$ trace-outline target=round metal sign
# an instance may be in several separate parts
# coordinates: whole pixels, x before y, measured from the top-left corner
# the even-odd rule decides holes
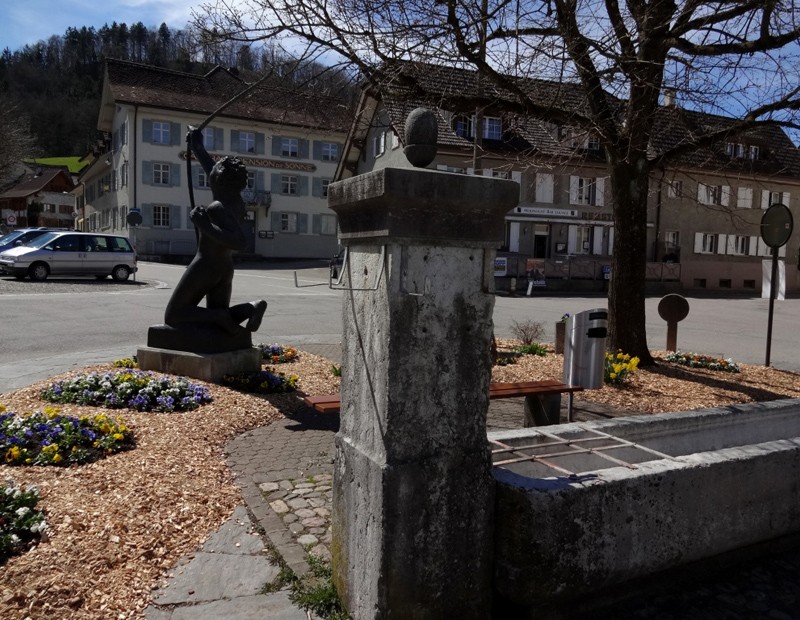
[[[12,226],[16,224],[17,220],[16,216],[12,214],[8,216],[7,216],[6,220],[7,224],[12,225]]]
[[[126,220],[129,225],[136,226],[141,225],[143,219],[141,213],[137,210],[131,210],[126,217]]]
[[[761,237],[768,246],[772,248],[778,248],[786,244],[793,230],[793,219],[791,211],[784,205],[780,203],[773,203],[764,213],[761,220]]]

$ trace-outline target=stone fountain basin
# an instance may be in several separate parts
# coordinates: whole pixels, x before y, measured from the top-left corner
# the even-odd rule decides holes
[[[800,531],[800,400],[782,400],[695,411],[626,417],[612,420],[490,433],[489,439],[510,449],[495,456],[496,504],[495,543],[495,583],[500,596],[524,607],[580,596],[636,578]],[[496,464],[535,453],[560,470],[532,461]],[[593,452],[558,455],[575,449],[555,441],[570,441],[575,448],[595,448]],[[623,465],[599,456],[596,449],[617,446],[601,452],[630,465]]]

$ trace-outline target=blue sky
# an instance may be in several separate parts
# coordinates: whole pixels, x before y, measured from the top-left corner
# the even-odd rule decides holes
[[[3,15],[0,19],[0,50],[8,48],[13,52],[28,44],[33,44],[41,40],[46,40],[52,35],[62,36],[69,27],[93,26],[97,29],[112,22],[132,24],[140,21],[147,27],[158,27],[162,22],[175,29],[181,29],[190,21],[192,8],[198,8],[201,3],[196,0],[14,0],[3,3]]]

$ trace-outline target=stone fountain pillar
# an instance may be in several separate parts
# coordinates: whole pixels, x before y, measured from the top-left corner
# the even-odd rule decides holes
[[[355,620],[370,618],[463,619],[489,617],[491,598],[493,483],[486,433],[493,305],[493,261],[504,232],[504,215],[517,203],[519,188],[516,182],[415,168],[385,168],[330,185],[329,204],[338,215],[342,242],[348,250],[344,270],[342,407],[334,479],[332,555],[336,585]],[[435,154],[435,119],[429,111],[414,111],[417,121],[406,128],[406,152],[412,163],[427,165]]]

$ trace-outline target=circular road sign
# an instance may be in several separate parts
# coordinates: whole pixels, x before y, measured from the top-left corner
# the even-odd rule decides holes
[[[8,216],[7,215],[6,221],[8,225],[12,225],[16,224],[17,220],[16,216],[12,214]]]
[[[126,215],[126,220],[129,225],[136,226],[141,225],[143,219],[141,213],[137,210],[132,210]]]
[[[773,203],[764,213],[761,220],[761,237],[768,246],[772,248],[778,248],[786,244],[793,230],[793,218],[790,210],[784,205],[780,203]]]

